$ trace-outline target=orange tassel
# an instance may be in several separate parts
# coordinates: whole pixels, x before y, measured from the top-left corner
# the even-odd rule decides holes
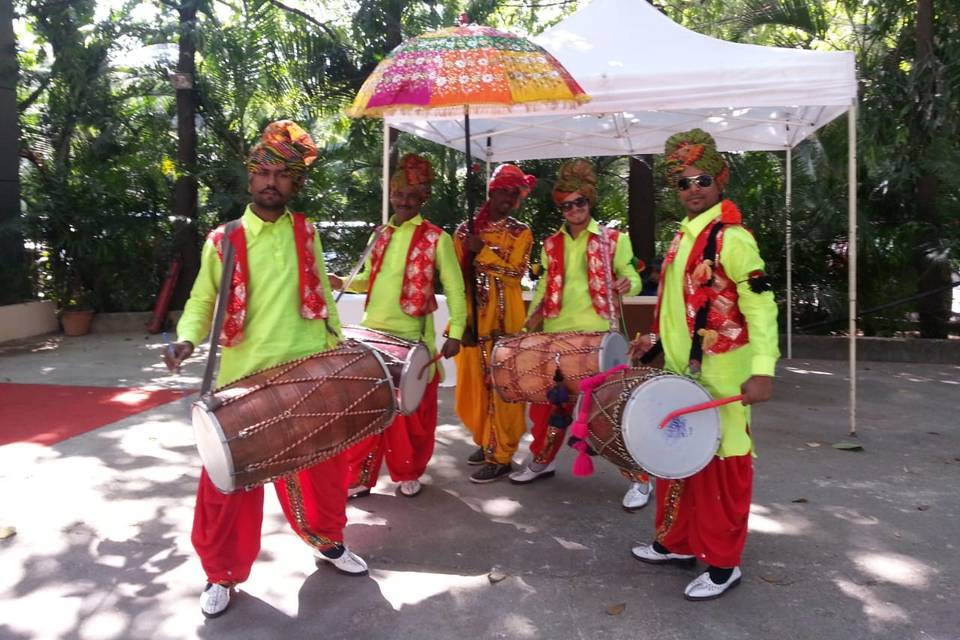
[[[709,281],[713,274],[712,268],[713,260],[705,260],[697,265],[693,271],[692,278],[696,284],[703,284]]]
[[[718,341],[718,331],[707,329],[701,329],[697,332],[703,339],[702,345],[704,352],[708,350]]]

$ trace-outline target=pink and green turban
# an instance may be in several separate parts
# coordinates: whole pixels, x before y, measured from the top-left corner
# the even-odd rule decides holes
[[[665,146],[665,154],[668,174],[675,176],[681,173],[688,167],[692,166],[713,176],[722,191],[729,179],[729,168],[723,156],[718,152],[715,140],[710,134],[701,129],[697,128],[692,130],[676,134],[667,139]]]

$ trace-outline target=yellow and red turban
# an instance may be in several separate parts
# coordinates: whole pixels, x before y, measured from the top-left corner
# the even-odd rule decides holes
[[[520,168],[513,164],[506,163],[500,165],[494,169],[488,184],[488,191],[517,188],[520,192],[521,198],[525,198],[537,184],[537,179],[534,175],[525,174]]]
[[[391,176],[390,187],[391,192],[399,188],[422,186],[429,192],[430,187],[435,178],[431,163],[422,156],[410,153],[405,155],[399,160],[398,167]]]
[[[295,122],[288,120],[281,120],[269,124],[262,133],[260,141],[251,149],[247,162],[247,169],[252,172],[260,165],[269,165],[284,164],[289,171],[301,178],[305,175],[306,169],[317,157],[317,148],[309,134]]]
[[[578,192],[589,200],[592,207],[596,205],[597,195],[596,189],[597,177],[591,164],[584,160],[573,160],[564,163],[559,169],[556,182],[552,192],[552,196],[555,204],[559,204],[573,193]]]
[[[672,135],[666,142],[664,151],[668,174],[674,176],[681,173],[688,167],[692,166],[713,176],[722,191],[729,179],[729,168],[723,156],[718,152],[715,140],[711,135],[701,129],[697,128],[692,130]]]

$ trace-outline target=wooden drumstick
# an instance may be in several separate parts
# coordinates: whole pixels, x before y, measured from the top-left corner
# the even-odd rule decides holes
[[[743,394],[739,394],[734,396],[713,400],[673,411],[666,416],[659,424],[659,429],[663,429],[673,420],[683,415],[716,407],[731,403],[743,399]]]
[[[422,379],[423,375],[430,366],[438,362],[443,357],[441,353],[437,353],[430,361],[423,366],[417,376],[418,380]]]

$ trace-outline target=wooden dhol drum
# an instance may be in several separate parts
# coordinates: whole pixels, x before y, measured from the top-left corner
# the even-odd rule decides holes
[[[546,393],[554,384],[553,378],[558,365],[572,395],[579,393],[579,381],[628,361],[628,343],[621,334],[613,332],[568,332],[564,333],[530,333],[498,339],[491,354],[493,385],[505,402],[519,402],[548,403]]]
[[[355,341],[347,341],[335,348],[256,372],[218,390],[193,404],[192,418],[199,454],[213,484],[224,494],[251,488],[332,457],[366,437],[383,431],[393,420],[397,412],[395,390],[390,373],[377,351]]]
[[[345,338],[356,340],[377,351],[385,363],[392,377],[397,395],[399,411],[404,415],[410,415],[418,408],[431,378],[429,371],[424,371],[431,359],[428,348],[422,343],[407,341],[383,332],[359,326],[349,325],[342,328]]]
[[[719,410],[714,408],[680,416],[660,430],[659,423],[672,411],[712,400],[710,394],[694,380],[653,368],[633,368],[612,375],[594,390],[588,418],[588,443],[592,449],[620,468],[636,472],[643,471],[664,479],[678,479],[692,476],[708,464],[718,449],[721,435]]]

